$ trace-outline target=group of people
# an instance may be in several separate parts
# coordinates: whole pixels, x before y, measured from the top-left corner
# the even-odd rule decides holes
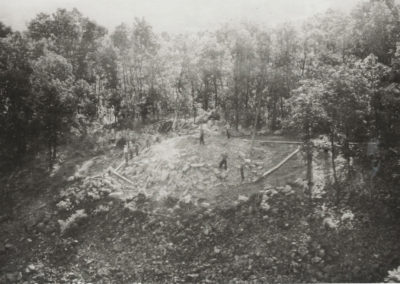
[[[134,153],[137,157],[139,154],[139,145],[133,141],[129,140],[127,140],[124,146],[123,151],[124,158],[126,167],[128,164],[129,160],[133,159]],[[226,152],[221,155],[221,159],[219,163],[219,168],[222,169],[226,170],[228,169],[228,165],[227,161],[228,157],[228,155]],[[202,127],[200,129],[200,134],[199,139],[200,145],[205,145],[204,136],[204,131]],[[239,169],[241,178],[242,183],[243,182],[245,178],[244,173],[244,165],[241,165]],[[231,139],[231,135],[228,126],[225,131],[227,139]],[[146,147],[148,148],[150,147],[150,143],[149,139],[146,139]],[[157,142],[159,142],[159,137],[156,138]]]
[[[219,168],[222,169],[227,170],[228,166],[227,165],[228,154],[227,153],[223,153],[221,156],[221,160],[219,164]],[[200,130],[199,141],[200,145],[205,145],[204,136],[204,131],[202,126],[201,125]],[[244,167],[246,167],[242,164],[239,169],[241,178],[242,183],[243,182],[245,178],[244,173]],[[230,127],[226,127],[225,132],[227,139],[229,139],[231,138],[231,134],[229,128]]]
[[[128,161],[133,158],[134,153],[135,153],[137,157],[139,154],[139,146],[138,144],[128,140],[125,144],[123,150],[124,157],[125,161],[125,164],[128,165]]]

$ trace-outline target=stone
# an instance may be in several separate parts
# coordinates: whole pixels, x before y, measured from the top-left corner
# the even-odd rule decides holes
[[[196,163],[189,165],[193,168],[197,168],[204,167],[204,163]]]
[[[115,199],[122,199],[123,193],[122,191],[115,191],[117,192],[113,192],[109,194],[109,197]]]
[[[22,274],[21,272],[18,272],[14,273],[8,273],[6,274],[6,278],[10,283],[14,283],[20,281],[22,278]]]
[[[164,182],[169,178],[169,174],[168,171],[163,170],[160,177],[160,180]]]
[[[268,203],[264,202],[260,204],[260,208],[264,211],[269,211],[271,207],[270,206]]]
[[[292,187],[290,185],[286,185],[282,190],[283,193],[288,194],[292,192]]]
[[[199,274],[195,273],[191,274],[188,274],[187,276],[192,279],[195,279],[199,277]]]
[[[250,199],[248,197],[243,195],[239,195],[238,200],[244,202],[248,201]]]
[[[41,223],[38,223],[36,227],[39,231],[43,231],[45,227],[44,223],[43,222],[39,222]]]
[[[201,205],[201,207],[205,208],[209,208],[210,206],[210,204],[206,202],[203,202],[199,205]]]
[[[183,167],[182,172],[185,173],[189,170],[190,166],[187,164]]]
[[[6,249],[10,250],[15,248],[13,244],[9,243],[5,244],[4,248],[5,246],[5,250]]]

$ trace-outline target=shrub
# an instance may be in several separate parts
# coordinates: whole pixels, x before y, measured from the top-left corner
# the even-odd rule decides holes
[[[61,234],[64,234],[71,229],[77,227],[80,222],[88,217],[84,209],[79,209],[81,210],[78,210],[73,214],[66,220],[65,221],[61,220],[58,220],[60,227]]]
[[[385,278],[385,282],[392,283],[399,283],[400,281],[400,266],[392,270],[388,271],[388,276]]]

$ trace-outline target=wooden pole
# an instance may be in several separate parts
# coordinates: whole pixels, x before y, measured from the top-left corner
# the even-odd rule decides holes
[[[300,151],[300,147],[298,147],[298,148],[284,159],[277,165],[263,174],[262,176],[258,178],[256,182],[257,182],[271,174],[277,170],[290,159]]]

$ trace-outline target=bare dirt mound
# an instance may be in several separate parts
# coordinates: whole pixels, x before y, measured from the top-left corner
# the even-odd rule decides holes
[[[207,131],[205,139],[206,145],[199,145],[197,134],[170,138],[153,145],[129,162],[128,166],[121,168],[120,172],[132,181],[135,185],[132,191],[137,192],[142,192],[159,200],[169,196],[189,201],[201,201],[214,203],[216,197],[222,194],[230,195],[229,189],[234,188],[244,183],[252,183],[267,170],[277,164],[296,148],[296,146],[284,144],[266,146],[256,143],[253,149],[253,153],[250,156],[250,145],[248,141],[236,138],[229,139],[217,132]],[[228,170],[219,169],[219,163],[224,153],[228,156],[227,162]],[[286,170],[281,171],[275,176],[283,176],[288,175],[292,178],[293,167]],[[294,159],[294,166],[297,170],[302,167],[302,159]],[[245,181],[242,183],[239,167],[244,166]],[[270,180],[270,184],[276,184],[277,178]],[[237,190],[233,190],[231,194],[238,195]],[[295,175],[299,175],[302,171],[296,170]],[[227,198],[232,199],[238,198],[237,197]]]

